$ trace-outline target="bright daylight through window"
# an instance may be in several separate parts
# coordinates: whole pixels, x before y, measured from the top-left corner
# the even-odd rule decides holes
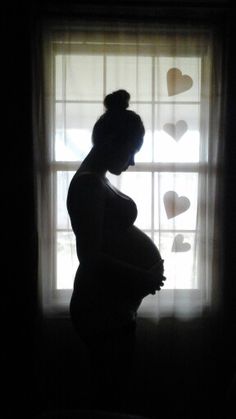
[[[91,147],[91,134],[94,123],[104,111],[103,100],[106,94],[119,89],[126,89],[131,95],[130,108],[142,117],[146,132],[143,146],[136,156],[135,165],[118,177],[108,174],[111,183],[133,199],[137,203],[138,215],[135,224],[153,239],[165,261],[165,275],[167,279],[162,291],[163,295],[169,290],[198,291],[203,289],[205,297],[210,283],[211,261],[206,226],[209,222],[205,204],[208,185],[207,170],[208,163],[211,68],[211,50],[210,37],[207,32],[173,34],[167,30],[165,34],[152,31],[147,33],[124,30],[118,32],[109,30],[94,32],[75,30],[68,34],[55,30],[47,40],[46,57],[51,66],[45,66],[48,92],[48,128],[50,187],[50,205],[52,241],[49,249],[51,290],[62,295],[72,289],[75,273],[78,266],[75,243],[66,207],[66,199],[70,180]]]

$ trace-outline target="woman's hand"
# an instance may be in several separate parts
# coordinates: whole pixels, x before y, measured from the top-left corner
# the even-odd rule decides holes
[[[164,284],[164,282],[166,279],[167,278],[163,275],[164,271],[164,265],[163,267],[164,260],[162,259],[160,259],[157,263],[153,265],[149,271],[154,276],[155,280],[155,286],[156,290],[154,291],[159,291]],[[155,293],[156,292],[152,293],[155,294]]]

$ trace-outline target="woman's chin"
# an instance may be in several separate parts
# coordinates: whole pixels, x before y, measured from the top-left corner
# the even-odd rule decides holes
[[[127,170],[129,166],[125,166],[127,167],[117,168],[112,167],[114,168],[108,168],[108,169],[110,173],[115,175],[119,175],[123,172],[127,171]]]
[[[110,169],[109,172],[114,175],[120,175],[123,171],[124,170],[118,169]]]

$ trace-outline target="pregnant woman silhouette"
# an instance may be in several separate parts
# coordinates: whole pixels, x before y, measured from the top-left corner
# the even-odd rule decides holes
[[[115,188],[106,177],[107,171],[118,176],[134,163],[134,155],[141,148],[145,131],[140,116],[128,109],[130,96],[125,90],[119,90],[106,96],[104,100],[105,112],[94,125],[92,136],[93,147],[73,177],[68,190],[67,205],[72,227],[76,240],[77,253],[80,264],[75,276],[74,287],[70,305],[71,319],[76,330],[87,346],[90,356],[93,381],[93,398],[99,407],[119,409],[123,389],[128,386],[133,360],[137,311],[144,297],[159,290],[164,283],[163,268],[163,261],[157,248],[148,236],[133,225],[137,216],[137,208],[135,202]]]

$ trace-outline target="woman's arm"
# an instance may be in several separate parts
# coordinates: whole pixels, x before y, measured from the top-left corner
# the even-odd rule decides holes
[[[69,189],[67,204],[73,230],[76,236],[78,257],[80,261],[81,267],[100,281],[105,292],[111,292],[116,293],[125,297],[132,297],[143,298],[149,294],[155,294],[155,291],[160,289],[160,285],[161,279],[154,272],[141,269],[110,256],[102,251],[104,220],[106,193],[106,187],[100,179],[94,175],[86,175],[77,180],[73,180]]]

